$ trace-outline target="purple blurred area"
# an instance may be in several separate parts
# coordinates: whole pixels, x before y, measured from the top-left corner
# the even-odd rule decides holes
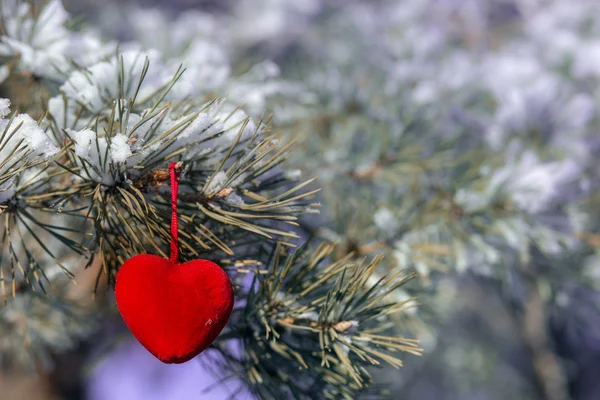
[[[119,345],[107,355],[101,358],[91,370],[86,385],[86,398],[90,400],[125,399],[168,400],[178,400],[191,398],[201,400],[225,399],[229,398],[242,399],[253,399],[241,382],[231,379],[221,381],[216,371],[212,370],[214,363],[213,357],[219,357],[214,350],[208,350],[190,362],[178,365],[163,364],[149,353],[136,341],[129,339],[124,343]]]
[[[226,11],[230,6],[233,0],[138,0],[110,1],[100,2],[93,0],[65,0],[65,8],[74,14],[80,14],[93,15],[95,11],[107,7],[116,6],[121,7],[128,4],[140,6],[146,8],[157,7],[165,9],[170,12],[180,12],[189,9],[193,9],[207,11]]]

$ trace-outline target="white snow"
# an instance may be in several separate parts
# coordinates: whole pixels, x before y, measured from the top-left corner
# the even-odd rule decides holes
[[[131,148],[128,142],[129,138],[125,135],[121,134],[117,134],[111,138],[110,153],[111,157],[114,162],[124,163],[132,154]]]
[[[10,107],[11,103],[9,99],[4,98],[0,98],[0,117],[4,118],[5,117],[10,113]]]
[[[390,210],[386,208],[379,208],[375,213],[373,217],[375,224],[378,228],[386,233],[391,234],[398,228],[398,221]]]
[[[87,128],[79,131],[67,129],[67,132],[74,142],[74,148],[75,154],[85,160],[94,167],[90,172],[90,179],[109,185],[114,183],[114,177],[112,176],[109,164],[120,163],[125,163],[133,153],[130,145],[128,136],[121,134],[114,134],[108,141],[106,137],[99,137],[95,131]],[[104,162],[107,155],[108,159]]]
[[[67,132],[73,141],[75,146],[74,148],[76,155],[92,163],[93,163],[91,156],[92,150],[92,141],[94,141],[96,137],[96,133],[90,129],[86,129],[79,131],[67,130]]]
[[[213,195],[219,192],[223,187],[227,178],[227,176],[224,171],[219,171],[204,189],[204,192],[209,195]]]
[[[55,146],[47,135],[29,115],[25,114],[21,114],[14,117],[9,127],[9,119],[0,119],[0,132],[7,132],[1,144],[2,148],[0,151],[0,176],[11,173],[21,167],[29,165],[29,163],[38,157],[48,158],[57,153],[59,149]],[[13,176],[0,185],[0,202],[4,202],[13,196],[16,190],[15,184],[17,176]],[[10,102],[6,99],[0,99],[0,113],[3,117],[10,112]]]
[[[26,114],[20,114],[14,118],[14,119],[10,129],[15,129],[19,126],[16,136],[11,140],[19,139],[23,139],[26,144],[34,151],[34,155],[38,155],[43,154],[47,156],[54,155],[59,149],[54,145],[46,134],[30,116]],[[10,152],[13,149],[9,149]]]

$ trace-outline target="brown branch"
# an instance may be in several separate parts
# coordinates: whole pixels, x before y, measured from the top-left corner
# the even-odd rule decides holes
[[[532,354],[532,365],[539,385],[543,393],[544,399],[549,400],[566,400],[570,399],[568,392],[566,378],[561,364],[557,357],[552,350],[551,341],[547,333],[543,299],[541,297],[535,284],[535,277],[530,275],[526,279],[528,278],[529,296],[524,305],[524,311],[520,318],[519,323],[522,338]]]
[[[159,187],[164,185],[168,183],[170,179],[170,175],[169,168],[158,168],[149,172],[137,179],[133,183],[135,187],[141,190],[146,190],[150,188],[155,188],[155,190]],[[181,172],[183,168],[183,162],[178,162],[175,167],[177,173]]]

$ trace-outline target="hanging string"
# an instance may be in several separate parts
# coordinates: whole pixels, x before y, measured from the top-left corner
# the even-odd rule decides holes
[[[172,210],[171,231],[170,258],[170,262],[177,262],[179,250],[178,249],[178,228],[177,205],[178,190],[179,178],[179,173],[176,162],[172,162],[169,166],[170,175],[171,181],[171,206]]]

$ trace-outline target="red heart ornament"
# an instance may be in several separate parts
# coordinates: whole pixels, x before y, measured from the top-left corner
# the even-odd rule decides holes
[[[161,361],[167,363],[183,363],[193,358],[209,346],[217,337],[229,319],[234,301],[232,284],[226,273],[216,264],[207,260],[196,260],[185,263],[177,263],[156,255],[143,254],[134,257],[125,262],[119,270],[116,277],[115,291],[117,304],[125,322],[133,334],[146,349]]]

